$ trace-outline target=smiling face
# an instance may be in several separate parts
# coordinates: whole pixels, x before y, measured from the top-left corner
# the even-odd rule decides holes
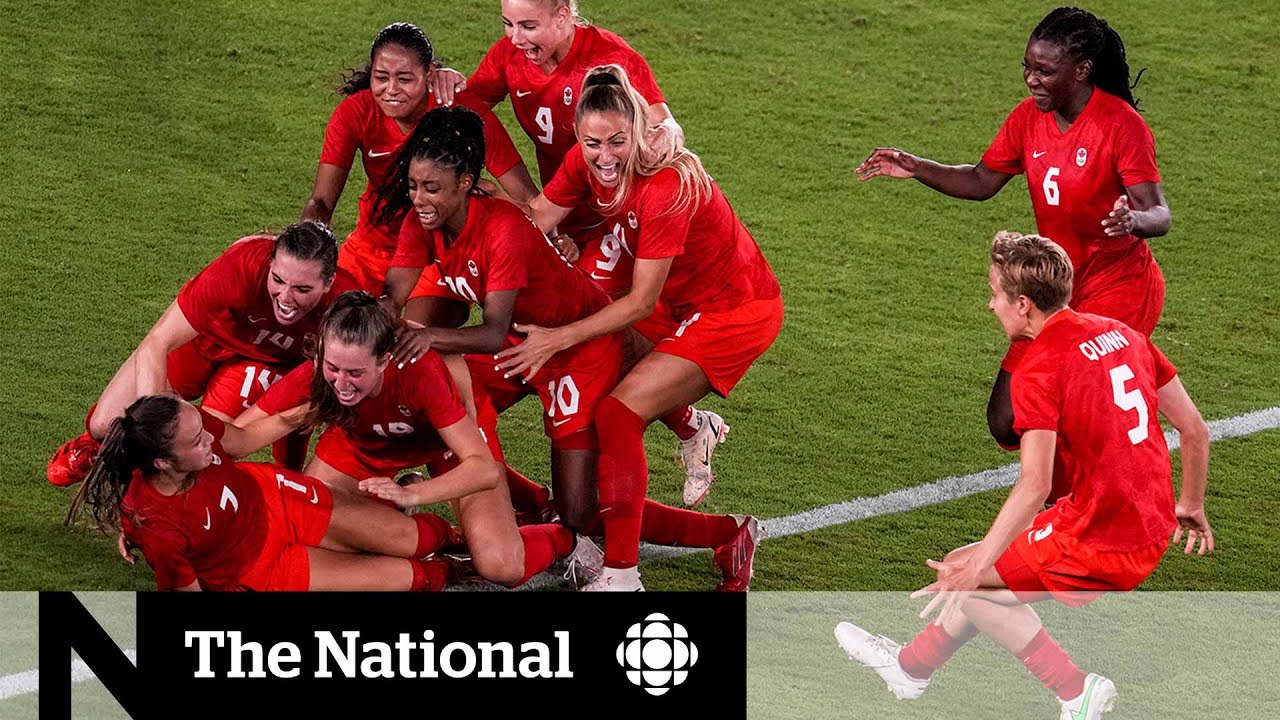
[[[577,128],[584,158],[594,177],[605,187],[614,188],[618,186],[623,168],[635,149],[631,120],[618,112],[588,112],[582,116]]]
[[[356,405],[366,398],[377,395],[381,389],[385,371],[390,361],[390,353],[378,359],[367,347],[356,344],[348,344],[332,336],[325,337],[322,371],[324,379],[333,389],[340,404],[349,407]]]
[[[302,260],[281,249],[276,252],[270,263],[267,282],[268,293],[272,300],[272,305],[276,320],[283,325],[293,324],[305,316],[318,305],[332,284],[332,278],[326,281],[323,275],[323,264],[318,260]]]
[[[538,65],[544,65],[565,55],[572,43],[574,26],[572,14],[568,6],[543,0],[502,0],[502,14],[505,33],[517,49],[524,53],[529,60]]]
[[[1063,47],[1050,41],[1033,39],[1028,43],[1023,62],[1024,79],[1037,108],[1042,112],[1056,111],[1067,107],[1087,84],[1092,67],[1091,60],[1076,64]]]
[[[380,47],[373,57],[370,69],[370,90],[379,107],[386,116],[397,120],[409,119],[426,106],[430,68],[424,67],[418,54],[399,45],[389,43]]]
[[[467,201],[474,179],[469,173],[459,177],[454,168],[426,159],[415,159],[410,162],[408,173],[408,183],[409,195],[422,227],[427,230],[436,230],[447,225],[455,230],[464,226]]]
[[[988,306],[997,317],[1006,336],[1011,339],[1015,339],[1026,336],[1029,324],[1029,310],[1033,303],[1025,296],[1019,296],[1011,299],[1005,291],[1000,287],[1000,274],[994,265],[989,268],[989,276],[988,283],[991,292]]]
[[[193,405],[183,402],[174,425],[173,433],[170,443],[170,457],[155,460],[156,468],[162,471],[183,474],[197,472],[206,468],[212,463],[212,453],[213,435],[204,428],[200,413]]]

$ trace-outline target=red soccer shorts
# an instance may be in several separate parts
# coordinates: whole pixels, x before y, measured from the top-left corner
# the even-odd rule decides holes
[[[356,278],[360,288],[376,297],[382,295],[386,276],[396,251],[397,240],[379,229],[358,227],[349,234],[339,249],[337,265],[351,273]]]
[[[519,377],[504,378],[502,372],[496,370],[492,355],[468,355],[467,360],[473,383],[481,388],[499,410],[509,407],[522,397],[536,392],[544,408],[544,433],[554,442],[593,426],[596,406],[617,386],[622,360],[623,341],[620,334],[615,333],[590,340],[553,356],[526,385]]]
[[[320,545],[329,526],[333,507],[333,498],[328,488],[317,479],[272,465],[262,464],[248,464],[241,466],[256,478],[261,489],[267,517],[267,534],[256,561],[241,577],[241,583],[250,589],[272,591],[307,591],[310,585],[308,548]]]
[[[415,435],[393,445],[376,448],[367,448],[357,441],[353,441],[352,435],[343,428],[331,426],[324,431],[315,449],[315,456],[336,470],[358,481],[377,476],[391,477],[403,470],[424,465],[436,465],[444,461],[448,452],[440,439]]]
[[[656,343],[652,351],[685,358],[696,364],[706,376],[713,390],[725,398],[751,366],[773,343],[780,331],[783,320],[783,302],[780,296],[772,299],[750,301],[730,311],[722,312],[694,313],[676,325],[667,335],[660,337],[646,333],[637,326],[636,328]],[[655,320],[651,325],[658,326],[662,325]]]
[[[1097,550],[1066,533],[1053,530],[1053,520],[1058,515],[1053,507],[1038,514],[1028,530],[1020,534],[995,564],[995,568],[1007,587],[1024,600],[1041,599],[1046,592],[1062,604],[1078,607],[1096,599],[1104,593],[1133,590],[1153,572],[1163,556],[1168,545],[1167,538],[1144,548],[1121,552]]]
[[[167,374],[170,384],[181,397],[190,401],[203,396],[202,407],[234,418],[256,403],[271,385],[282,378],[289,368],[254,360],[240,359],[223,362],[211,361],[201,354],[192,341],[171,352],[167,358]]]

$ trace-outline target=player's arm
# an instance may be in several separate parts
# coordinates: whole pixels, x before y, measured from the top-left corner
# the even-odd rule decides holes
[[[986,200],[998,193],[1013,176],[993,170],[981,162],[963,165],[946,165],[924,158],[918,157],[896,148],[877,148],[855,169],[861,182],[880,176],[899,178],[914,178],[926,186],[949,196],[969,200]]]
[[[1175,543],[1179,542],[1184,531],[1188,531],[1188,541],[1185,552],[1190,553],[1193,549],[1197,538],[1201,539],[1199,554],[1213,551],[1213,535],[1204,510],[1209,462],[1210,433],[1207,425],[1177,376],[1157,390],[1159,412],[1171,422],[1180,434],[1182,477],[1180,493],[1176,508],[1176,514],[1180,526],[1174,538]]]
[[[201,589],[198,579],[187,586],[172,588],[172,591],[177,592],[202,592],[202,587]]]
[[[646,113],[648,128],[648,141],[659,157],[672,157],[685,146],[685,135],[683,129],[675,119],[666,102],[652,104],[648,107]]]
[[[407,303],[411,294],[423,271],[423,267],[390,267],[384,281],[384,296],[394,303],[393,312],[398,315]]]
[[[165,392],[168,388],[167,377],[167,357],[170,352],[197,337],[198,332],[191,324],[175,299],[147,334],[137,349],[135,358],[136,398]]]
[[[535,224],[543,233],[550,234],[560,222],[569,215],[571,208],[567,208],[557,205],[549,200],[542,194],[538,194],[523,208],[533,220]]]
[[[500,176],[495,178],[504,193],[509,198],[523,209],[527,208],[532,201],[539,195],[539,190],[534,183],[526,166],[522,162],[517,164]]]
[[[498,367],[510,374],[521,374],[527,379],[535,375],[548,360],[557,353],[591,339],[623,329],[652,314],[671,267],[673,257],[655,259],[639,258],[635,261],[632,285],[629,292],[590,316],[559,328],[551,329],[528,325],[514,325],[516,331],[525,334],[524,341],[498,354]]]
[[[430,480],[402,487],[387,477],[370,478],[360,482],[360,489],[371,494],[405,507],[442,502],[493,489],[504,480],[502,467],[494,460],[474,419],[465,415],[462,419],[438,431],[439,436],[460,461],[456,467]]]
[[[305,205],[300,220],[318,220],[330,225],[333,214],[345,186],[350,169],[326,163],[318,164],[312,192]]]
[[[1051,430],[1031,429],[1022,433],[1020,454],[1021,473],[991,527],[975,549],[971,556],[975,569],[981,572],[993,566],[1019,533],[1025,531],[1043,506],[1052,486],[1052,473],[1057,433]]]
[[[243,413],[232,423],[226,424],[221,443],[225,451],[233,458],[242,458],[268,446],[303,425],[310,405],[304,404],[273,415],[268,415],[256,405]]]
[[[1143,182],[1125,188],[1126,194],[1117,199],[1109,216],[1101,222],[1108,236],[1126,236],[1130,234],[1144,238],[1162,237],[1168,233],[1172,222],[1171,214],[1164,196],[1160,182]]]
[[[500,349],[510,327],[518,290],[487,292],[483,309],[483,323],[461,328],[437,327],[405,328],[400,334],[392,351],[392,361],[397,363],[414,362],[430,348],[443,354],[462,353],[493,354]]]

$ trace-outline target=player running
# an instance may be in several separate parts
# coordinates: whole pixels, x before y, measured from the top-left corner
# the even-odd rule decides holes
[[[966,642],[981,632],[1019,659],[1061,701],[1063,720],[1092,720],[1113,707],[1117,692],[1111,679],[1080,670],[1049,635],[1028,603],[1050,597],[1075,607],[1091,601],[1103,592],[1133,590],[1155,569],[1170,542],[1187,533],[1186,554],[1212,552],[1215,540],[1204,509],[1209,457],[1209,431],[1169,361],[1143,334],[1114,319],[1077,312],[1067,306],[1072,290],[1072,264],[1064,249],[1041,236],[999,233],[991,247],[990,306],[1010,341],[1026,340],[1026,353],[1010,387],[1017,432],[1021,433],[1021,474],[984,539],[950,552],[943,562],[928,561],[938,579],[912,597],[938,592],[921,616],[942,605],[940,616],[904,647],[845,622],[836,626],[836,639],[851,658],[875,670],[900,699],[918,699],[932,675]],[[1157,413],[1168,419],[1181,434],[1182,481],[1180,498],[1174,503],[1168,450]],[[1069,493],[1047,510],[1042,509],[1059,462],[1069,481]]]
[[[1078,311],[1115,318],[1147,336],[1154,330],[1163,308],[1166,283],[1145,239],[1166,235],[1172,217],[1162,191],[1151,130],[1138,113],[1129,85],[1129,69],[1121,36],[1104,21],[1083,9],[1063,7],[1050,12],[1033,30],[1023,59],[1023,76],[1031,95],[1011,112],[989,148],[977,164],[947,166],[892,148],[878,148],[858,167],[861,181],[876,177],[913,178],[940,192],[963,199],[984,200],[993,196],[1015,175],[1025,172],[1039,233],[1061,244],[1072,260],[1076,280],[1070,306]],[[1002,362],[988,406],[988,420],[992,435],[1003,447],[1018,447],[1009,400],[1009,383],[1027,344],[1015,340]]]

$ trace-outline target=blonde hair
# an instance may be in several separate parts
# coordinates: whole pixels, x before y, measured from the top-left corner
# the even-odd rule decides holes
[[[590,21],[580,15],[577,0],[539,0],[540,3],[549,7],[550,12],[554,13],[559,7],[567,7],[571,15],[573,24],[579,27],[586,27],[590,25]]]
[[[1071,261],[1063,248],[1048,238],[1033,234],[1027,235],[1010,231],[998,231],[994,237],[990,253],[991,266],[995,268],[1000,286],[1010,300],[1024,295],[1043,313],[1066,307],[1072,293],[1073,271]]]
[[[647,111],[649,104],[631,84],[625,70],[619,65],[611,64],[592,68],[585,76],[575,115],[575,125],[580,126],[585,115],[589,113],[615,112],[630,121],[634,149],[622,164],[619,183],[612,201],[601,210],[606,214],[613,214],[625,203],[636,175],[651,176],[667,168],[673,169],[679,177],[680,191],[669,212],[675,214],[700,204],[712,194],[712,180],[705,170],[698,156],[684,147],[677,148],[673,156],[668,158],[658,157],[647,141]]]

